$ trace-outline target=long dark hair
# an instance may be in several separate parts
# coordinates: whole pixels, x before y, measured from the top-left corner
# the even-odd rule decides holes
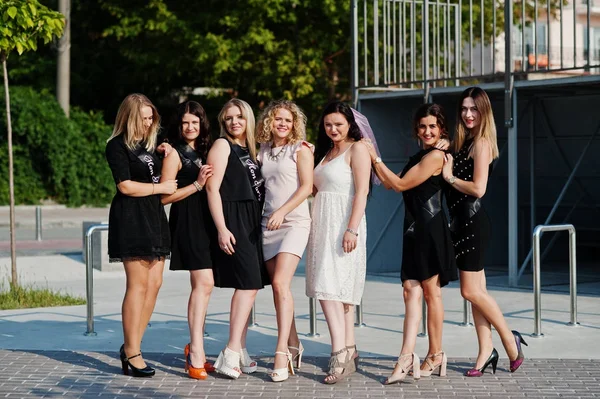
[[[447,126],[445,113],[443,107],[438,104],[432,103],[425,103],[418,108],[414,115],[413,120],[413,133],[416,138],[418,138],[419,124],[421,119],[430,116],[436,117],[436,123],[440,130],[440,138],[447,139],[449,138],[449,135]]]
[[[333,144],[332,140],[327,135],[325,130],[324,121],[325,116],[335,113],[339,113],[343,115],[349,124],[348,138],[357,141],[361,140],[363,136],[356,122],[351,107],[341,101],[336,101],[329,103],[324,109],[319,124],[319,130],[315,149],[314,162],[315,168],[331,148]]]
[[[199,127],[200,131],[198,136],[195,140],[195,150],[200,155],[201,159],[205,162],[207,158],[208,152],[212,143],[212,139],[210,133],[210,124],[204,109],[198,102],[192,101],[186,101],[178,105],[173,119],[168,132],[168,140],[174,145],[183,141],[182,120],[185,114],[189,113],[198,117],[199,119]]]

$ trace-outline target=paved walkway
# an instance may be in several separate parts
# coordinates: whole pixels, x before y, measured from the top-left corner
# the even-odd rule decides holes
[[[266,373],[273,359],[264,356],[258,359],[259,370],[251,375],[242,375],[236,382],[213,374],[204,381],[191,380],[183,373],[183,356],[166,353],[145,353],[147,360],[157,368],[157,375],[150,379],[137,379],[120,375],[120,362],[114,352],[30,351],[16,351],[0,350],[0,396],[11,398],[16,397],[157,398],[177,398],[186,397],[219,399],[224,398],[417,398],[587,398],[600,397],[600,370],[595,362],[572,360],[543,360],[529,361],[518,373],[511,374],[506,369],[507,365],[502,364],[495,375],[487,374],[481,378],[466,378],[462,374],[472,359],[453,359],[448,366],[447,377],[424,377],[417,381],[408,376],[404,383],[388,386],[381,385],[381,381],[391,372],[394,360],[385,358],[367,358],[362,360],[359,372],[334,386],[322,385],[323,368],[327,366],[327,359],[320,357],[307,357],[297,375],[282,383],[272,383]]]

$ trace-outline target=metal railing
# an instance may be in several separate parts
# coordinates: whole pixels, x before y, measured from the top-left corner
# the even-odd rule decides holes
[[[533,236],[533,272],[534,306],[534,330],[533,337],[543,337],[541,330],[541,300],[540,251],[540,237],[545,232],[569,231],[569,256],[570,278],[570,322],[566,325],[574,326],[578,326],[577,317],[577,287],[576,264],[576,232],[574,226],[570,224],[563,224],[561,225],[539,225],[534,229]]]
[[[94,329],[94,314],[93,291],[93,255],[92,234],[97,231],[108,231],[108,224],[98,224],[89,227],[85,234],[85,248],[86,254],[85,258],[86,270],[86,294],[87,316],[87,330],[83,335],[90,336],[95,336],[97,335]]]
[[[508,8],[502,0],[352,0],[353,79],[355,90],[427,89],[431,86],[456,86],[467,84],[469,80],[502,81],[504,71],[519,75],[541,72],[575,70],[578,74],[600,69],[600,60],[593,57],[592,17],[594,1],[578,1],[518,0],[511,2]],[[505,22],[512,28],[507,36]]]
[[[310,331],[308,335],[306,336],[316,338],[320,336],[317,331],[316,312],[317,314],[316,305],[316,299],[314,298],[309,298],[309,327]]]
[[[36,218],[36,241],[42,241],[42,209],[40,206],[36,206],[35,210]]]

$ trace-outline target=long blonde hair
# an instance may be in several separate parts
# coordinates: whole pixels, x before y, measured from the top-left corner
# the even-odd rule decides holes
[[[293,117],[293,124],[292,131],[288,137],[288,144],[293,144],[306,138],[306,128],[307,118],[298,105],[291,101],[287,100],[279,100],[275,101],[272,101],[262,112],[258,119],[256,134],[256,141],[259,143],[266,143],[273,140],[273,136],[272,132],[274,119],[276,114],[279,109],[284,109],[290,112]]]
[[[125,133],[125,144],[131,151],[135,148],[137,144],[142,144],[148,152],[153,152],[156,146],[157,136],[160,125],[160,117],[156,108],[146,96],[138,93],[134,93],[127,96],[120,105],[116,118],[112,134],[107,141]],[[145,128],[141,109],[146,106],[150,107],[153,113],[153,117],[152,125],[147,129]]]
[[[239,99],[235,98],[228,101],[223,107],[218,116],[218,119],[220,127],[220,137],[223,137],[234,143],[226,127],[225,120],[225,115],[228,109],[232,107],[238,107],[242,113],[242,118],[246,120],[246,142],[250,156],[254,162],[256,159],[256,151],[255,124],[255,117],[252,109],[248,103]]]
[[[499,152],[497,142],[497,132],[490,100],[486,92],[482,89],[478,87],[470,87],[463,91],[460,97],[457,110],[457,123],[456,134],[453,141],[453,152],[457,153],[462,147],[465,141],[469,131],[464,124],[462,117],[462,105],[465,98],[472,98],[476,106],[480,116],[480,124],[470,132],[473,138],[481,138],[485,140],[489,143],[493,160],[499,157]]]

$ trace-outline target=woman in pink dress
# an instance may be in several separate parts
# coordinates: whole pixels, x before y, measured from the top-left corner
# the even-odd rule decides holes
[[[313,146],[305,140],[306,117],[297,105],[291,101],[281,100],[270,103],[259,118],[257,130],[257,140],[261,145],[258,157],[265,182],[265,202],[262,220],[264,258],[272,284],[278,329],[278,340],[275,353],[273,370],[270,376],[274,382],[286,380],[290,373],[294,375],[294,366],[300,368],[303,349],[298,337],[294,320],[294,305],[290,287],[295,271],[307,245],[311,222],[307,200],[312,191],[313,181]]]

